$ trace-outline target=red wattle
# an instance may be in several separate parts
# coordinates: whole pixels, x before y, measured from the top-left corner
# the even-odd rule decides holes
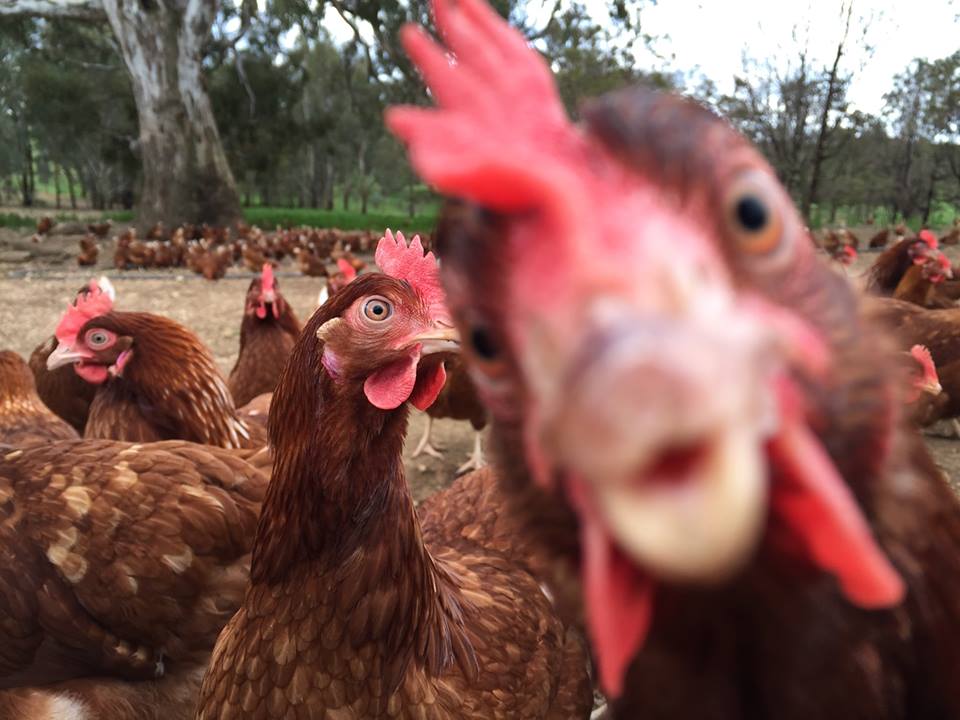
[[[620,552],[612,542],[582,482],[572,479],[567,483],[571,502],[579,508],[583,579],[588,629],[596,652],[601,686],[606,693],[615,698],[622,694],[624,678],[631,661],[643,647],[652,621],[654,592],[654,583]]]
[[[395,409],[410,398],[416,384],[418,364],[422,346],[418,343],[409,349],[406,355],[370,375],[364,383],[364,391],[367,398],[375,407],[384,410]]]
[[[802,543],[813,562],[819,567],[836,576],[842,591],[849,601],[865,609],[888,608],[902,602],[906,590],[903,580],[877,543],[852,493],[811,431],[801,422],[786,421],[779,434],[770,441],[771,464],[780,470],[772,489],[772,511],[778,515]]]
[[[446,381],[446,371],[443,363],[437,363],[435,366],[422,370],[411,395],[409,401],[413,406],[422,411],[426,411],[436,400]]]

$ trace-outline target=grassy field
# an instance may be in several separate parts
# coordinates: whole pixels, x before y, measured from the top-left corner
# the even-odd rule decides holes
[[[412,218],[402,212],[393,212],[378,210],[363,214],[358,211],[326,210],[303,208],[278,208],[260,207],[244,208],[244,221],[270,231],[278,226],[284,227],[303,226],[330,228],[334,227],[347,230],[382,230],[388,227],[408,231],[428,232],[435,224],[437,208],[433,206]],[[131,211],[114,211],[101,214],[61,212],[32,210],[28,213],[12,212],[0,213],[0,227],[26,230],[35,226],[39,216],[49,215],[59,222],[79,221],[91,222],[107,217],[117,222],[132,222],[135,216]]]
[[[347,230],[382,230],[386,228],[423,232],[430,231],[434,226],[439,208],[439,201],[421,204],[418,214],[411,219],[405,211],[405,204],[395,201],[384,203],[364,215],[357,210],[267,207],[255,206],[243,209],[245,222],[268,230],[281,227],[304,226],[326,228],[334,227]],[[23,229],[34,227],[39,216],[49,215],[60,222],[81,220],[89,222],[105,218],[124,223],[134,221],[133,211],[110,211],[102,214],[87,210],[81,213],[43,208],[32,208],[28,210],[11,209],[0,213],[0,227]],[[829,226],[863,226],[868,217],[874,217],[874,227],[881,228],[895,223],[887,208],[838,208],[833,223],[827,222],[826,212],[814,207],[811,228],[817,230]],[[960,214],[960,209],[948,203],[938,202],[932,210],[928,223],[932,229],[948,228]],[[922,227],[921,217],[910,217],[905,224],[916,232]]]

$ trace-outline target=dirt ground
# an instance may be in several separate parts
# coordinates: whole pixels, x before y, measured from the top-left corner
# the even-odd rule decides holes
[[[79,287],[91,278],[105,272],[117,288],[119,309],[145,311],[166,315],[191,328],[211,348],[222,371],[227,374],[235,361],[239,340],[239,328],[245,292],[251,273],[233,267],[222,281],[210,282],[185,270],[116,271],[110,264],[109,243],[103,243],[99,268],[81,269],[73,262],[51,256],[13,262],[3,262],[12,244],[21,249],[25,235],[0,228],[0,345],[0,349],[13,349],[25,357],[51,334],[63,309]],[[424,429],[425,415],[413,410],[405,453],[408,478],[417,502],[451,482],[457,468],[469,455],[473,447],[473,432],[468,422],[440,420],[433,423],[433,444],[444,452],[441,460],[425,455],[413,459],[412,452]],[[323,279],[303,277],[288,260],[277,272],[281,290],[303,322],[313,313]],[[946,423],[927,433],[927,441],[937,461],[955,488],[960,494],[960,442]],[[76,253],[77,237],[59,236],[43,240],[44,251],[63,249],[72,258]],[[846,272],[856,285],[876,257],[876,253],[864,252]],[[953,263],[960,263],[960,248],[944,248]],[[866,231],[858,233],[865,239]]]

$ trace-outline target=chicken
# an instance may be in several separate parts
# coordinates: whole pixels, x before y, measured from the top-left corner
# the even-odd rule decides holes
[[[143,720],[186,720],[193,717],[199,679],[220,630],[238,606],[247,582],[252,539],[268,478],[229,451],[182,442],[167,442],[144,446],[105,440],[74,440],[29,446],[0,454],[0,545],[3,555],[0,577],[0,717],[21,720]]]
[[[342,258],[337,261],[338,271],[329,277],[325,285],[320,291],[318,295],[318,306],[322,306],[329,298],[341,290],[356,278],[357,274],[357,270],[346,260]]]
[[[960,415],[960,308],[927,310],[912,303],[886,298],[874,298],[867,307],[866,312],[873,321],[880,323],[890,330],[900,348],[905,351],[916,345],[925,345],[932,357],[946,399],[937,402],[937,411],[925,424],[940,419],[953,419],[956,432],[960,437],[960,423],[955,421]]]
[[[579,537],[579,553],[569,559],[579,568],[591,641],[613,718],[960,718],[960,506],[913,429],[900,420],[902,383],[882,330],[860,316],[853,288],[818,259],[789,197],[762,156],[725,122],[694,102],[641,87],[610,94],[585,107],[580,126],[569,122],[546,62],[482,0],[437,0],[433,8],[443,49],[424,32],[406,30],[402,39],[440,108],[392,108],[386,125],[407,144],[415,170],[431,187],[472,204],[439,243],[445,287],[480,397],[492,412],[497,473],[515,511],[525,513],[528,531],[544,538]],[[557,527],[565,507],[574,520]]]
[[[36,234],[42,236],[47,234],[53,228],[54,224],[53,219],[47,216],[43,216],[38,222],[36,228]]]
[[[445,382],[441,356],[453,343],[433,255],[424,255],[417,238],[409,245],[388,235],[377,247],[377,265],[385,272],[360,276],[315,313],[302,334],[274,395],[269,428],[276,462],[254,545],[250,587],[242,607],[221,635],[202,687],[198,718],[386,717],[477,718],[583,718],[589,714],[591,698],[583,645],[565,631],[534,578],[503,555],[470,539],[457,528],[420,527],[400,461],[409,403],[423,409],[431,403]],[[475,508],[475,520],[487,521],[500,507]],[[449,545],[424,544],[431,535],[456,539]]]
[[[232,262],[231,250],[223,245],[218,247],[207,251],[201,255],[198,261],[198,271],[206,280],[218,280],[224,277],[228,268]]]
[[[949,398],[944,392],[932,357],[928,348],[922,345],[914,345],[909,352],[902,353],[906,371],[910,384],[910,389],[906,395],[908,416],[913,423],[922,427],[930,425],[943,417]]]
[[[870,249],[882,249],[886,247],[889,241],[890,235],[890,228],[883,228],[873,235],[870,239],[868,245]]]
[[[837,245],[835,250],[830,252],[831,259],[838,263],[841,267],[845,268],[853,264],[857,259],[858,255],[857,251],[853,246],[847,245]]]
[[[427,417],[424,432],[413,453],[414,458],[423,453],[439,458],[443,455],[432,446],[430,440],[433,420],[443,418],[459,420],[469,420],[474,430],[474,447],[470,458],[456,470],[458,474],[482,468],[485,463],[483,457],[481,432],[486,426],[488,421],[486,408],[479,401],[475,388],[463,363],[458,357],[446,363],[447,375],[446,382],[437,399],[426,412]]]
[[[73,439],[78,437],[77,431],[45,406],[37,394],[34,378],[28,366],[18,354],[12,351],[0,351],[0,444],[20,445],[35,441]]]
[[[327,271],[324,262],[319,256],[309,249],[300,247],[295,252],[298,265],[301,273],[310,277],[326,277]]]
[[[939,249],[937,239],[926,229],[913,239],[900,241],[882,254],[868,272],[866,289],[874,294],[886,295],[926,307],[953,307],[955,303],[948,292],[942,291],[942,283],[953,276],[952,268],[948,259]]]
[[[112,221],[108,219],[105,222],[88,224],[87,227],[87,232],[98,238],[105,238],[109,233],[112,227]]]
[[[280,292],[270,264],[264,263],[261,275],[252,280],[247,292],[240,332],[240,347],[237,361],[229,376],[228,386],[236,406],[245,405],[261,394],[272,393],[300,332],[300,324],[292,308],[286,301]]]
[[[268,262],[267,258],[262,248],[255,244],[251,243],[247,243],[243,246],[242,253],[243,265],[252,272],[260,272],[262,267]]]
[[[90,406],[96,393],[96,388],[83,380],[71,368],[65,367],[50,371],[47,367],[47,360],[57,347],[58,342],[55,336],[51,336],[47,341],[34,349],[29,360],[29,365],[34,377],[38,395],[47,407],[73,427],[79,434],[83,434],[85,428]],[[78,296],[85,295],[96,290],[102,290],[111,304],[115,301],[116,293],[112,284],[106,276],[101,276],[98,280],[92,281],[79,290]]]
[[[96,265],[99,254],[99,246],[95,236],[91,235],[87,235],[79,240],[80,250],[77,257],[77,264],[82,267],[91,266]]]
[[[50,370],[70,365],[82,379],[98,388],[90,409],[84,435],[88,438],[104,438],[142,442],[177,439],[229,448],[260,447],[265,443],[239,416],[224,380],[210,352],[192,332],[170,319],[146,313],[114,312],[102,293],[94,292],[68,307],[56,330],[58,346],[48,358],[47,365]]]

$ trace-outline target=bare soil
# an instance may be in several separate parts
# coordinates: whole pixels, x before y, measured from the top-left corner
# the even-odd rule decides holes
[[[111,242],[102,242],[99,268],[78,268],[73,260],[65,262],[51,255],[0,265],[0,349],[13,349],[25,357],[51,334],[65,306],[82,284],[103,273],[110,277],[118,292],[118,309],[152,312],[170,317],[192,329],[211,348],[223,373],[228,374],[237,356],[240,322],[246,288],[252,275],[244,269],[231,268],[223,281],[209,282],[185,270],[116,271],[111,265]],[[467,422],[440,419],[433,424],[433,445],[444,452],[442,460],[425,455],[413,459],[412,452],[423,431],[426,416],[413,410],[404,454],[408,477],[417,502],[453,481],[457,467],[468,457],[473,447],[473,430]],[[304,323],[316,308],[317,297],[324,280],[305,277],[287,260],[276,273],[283,293]],[[960,493],[960,444],[949,424],[942,424],[927,434],[928,446],[955,489]],[[40,243],[44,251],[61,250],[71,258],[75,257],[78,236],[59,235],[46,238]],[[874,262],[877,252],[862,251],[857,261],[845,271],[855,284],[861,284],[863,272]],[[20,248],[29,235],[0,228],[0,260],[12,241]],[[953,263],[960,262],[960,247],[944,248]],[[859,231],[863,248],[870,230]]]

